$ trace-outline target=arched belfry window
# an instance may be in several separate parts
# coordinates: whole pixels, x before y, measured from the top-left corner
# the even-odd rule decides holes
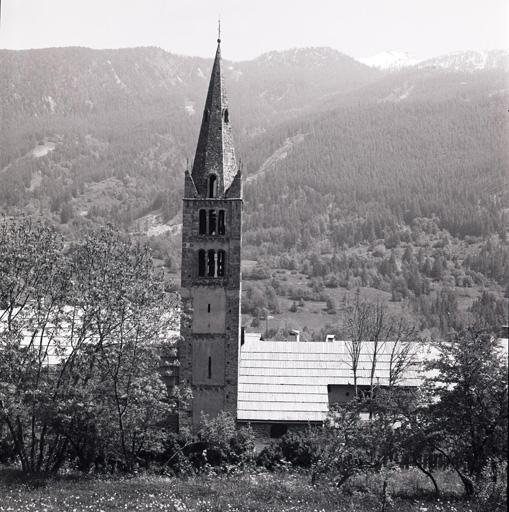
[[[206,266],[206,255],[205,250],[200,250],[198,253],[198,272],[199,276],[205,276]]]
[[[217,177],[215,174],[211,174],[208,179],[208,196],[209,198],[213,198],[217,197]]]
[[[199,211],[199,234],[206,234],[207,228],[207,212],[204,208]]]
[[[208,276],[211,277],[215,277],[216,275],[215,271],[216,269],[215,260],[216,256],[214,250],[209,250],[208,253],[207,258]]]
[[[225,264],[226,254],[224,250],[219,250],[217,254],[217,276],[220,277],[224,277],[225,273]]]
[[[229,113],[228,109],[225,109],[224,112],[224,122],[227,123],[229,122]]]
[[[220,235],[224,235],[225,233],[225,211],[223,210],[219,210],[218,219],[218,234]]]
[[[217,233],[217,217],[216,210],[209,210],[209,235],[216,235]]]
[[[216,278],[225,276],[226,258],[226,252],[223,250],[216,251],[212,249],[206,251],[202,249],[198,251],[198,273],[200,277],[209,277]],[[210,314],[210,303],[208,306],[208,311]]]

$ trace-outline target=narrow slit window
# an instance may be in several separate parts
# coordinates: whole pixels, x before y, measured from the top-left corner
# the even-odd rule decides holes
[[[208,276],[211,277],[215,277],[215,251],[213,250],[209,250],[208,253],[207,263],[208,265]]]
[[[219,250],[217,256],[217,273],[218,277],[223,277],[225,274],[225,251],[221,250]]]
[[[217,197],[217,175],[213,174],[209,176],[208,183],[208,196],[209,198],[213,198]]]
[[[208,304],[208,308],[206,309],[208,309],[208,313],[212,312],[211,311],[211,304]]]
[[[200,250],[198,253],[198,272],[199,276],[205,276],[206,264],[205,250]]]
[[[223,210],[219,210],[218,219],[218,234],[220,235],[224,235],[225,233],[225,211]]]
[[[208,359],[208,378],[211,379],[212,377],[212,363],[211,356],[209,356]]]
[[[199,234],[206,234],[207,226],[207,214],[206,210],[202,209],[199,212]]]
[[[217,223],[217,217],[216,210],[209,210],[209,235],[216,235]]]
[[[224,119],[225,123],[228,123],[229,121],[229,113],[228,109],[225,109],[224,112]]]

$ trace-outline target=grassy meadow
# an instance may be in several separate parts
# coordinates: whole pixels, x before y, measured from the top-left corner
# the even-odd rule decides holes
[[[109,512],[117,511],[228,512],[258,511],[263,512],[388,512],[394,510],[401,512],[487,512],[486,504],[463,501],[461,483],[449,472],[437,474],[443,494],[441,500],[432,497],[431,488],[423,475],[413,470],[399,471],[389,474],[386,498],[381,494],[382,482],[379,476],[369,478],[362,476],[352,480],[339,491],[330,485],[320,484],[312,487],[308,473],[282,472],[271,473],[252,470],[228,475],[202,475],[185,478],[153,476],[140,476],[128,478],[104,478],[67,475],[56,478],[26,477],[11,469],[0,470],[0,512],[79,512],[86,511]]]
[[[272,334],[276,331],[288,332],[293,329],[299,330],[303,340],[322,339],[318,334],[324,329],[344,326],[349,314],[349,308],[355,303],[358,292],[361,299],[368,302],[385,304],[389,313],[397,317],[404,316],[415,321],[417,317],[408,300],[398,301],[392,301],[390,292],[370,287],[364,287],[348,289],[339,286],[335,288],[325,288],[324,293],[330,297],[336,305],[334,311],[328,311],[326,301],[310,300],[297,301],[288,296],[278,295],[279,313],[269,312],[269,319],[262,318],[257,325],[252,315],[248,313],[242,314],[242,323],[246,328],[247,332],[256,332],[265,333],[268,329]],[[262,288],[276,281],[284,288],[309,290],[310,278],[302,272],[276,268],[271,270],[271,277],[267,279],[254,280],[244,279],[243,301],[246,297],[246,290],[251,283]],[[448,289],[452,291],[457,302],[458,312],[465,316],[475,300],[481,295],[477,287],[468,288],[449,285]],[[243,272],[248,273],[256,267],[257,262],[253,260],[244,260],[242,264]],[[440,285],[436,283],[431,283],[432,292],[440,291]],[[281,336],[275,338],[269,335],[269,339],[281,339]],[[296,310],[292,311],[292,304],[297,306]]]

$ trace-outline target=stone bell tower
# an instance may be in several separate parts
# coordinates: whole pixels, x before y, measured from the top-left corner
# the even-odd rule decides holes
[[[227,411],[237,418],[237,388],[240,335],[241,263],[242,182],[235,155],[229,109],[223,83],[221,64],[220,39],[218,45],[212,70],[192,172],[186,170],[183,205],[181,293],[182,299],[181,339],[178,350],[180,383],[189,385],[194,396],[188,409],[181,408],[179,415],[180,426],[191,426],[195,428],[199,425],[202,413],[212,418],[222,411]]]

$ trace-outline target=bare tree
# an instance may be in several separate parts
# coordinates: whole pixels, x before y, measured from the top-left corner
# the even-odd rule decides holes
[[[387,305],[379,302],[373,303],[362,300],[358,292],[356,299],[346,323],[347,329],[351,339],[346,343],[353,375],[355,396],[359,397],[359,377],[361,371],[369,371],[369,390],[370,398],[373,399],[378,382],[377,370],[381,356],[389,359],[388,381],[386,385],[391,387],[397,384],[415,361],[417,332],[415,326],[410,323],[403,317],[397,317],[389,313]],[[365,353],[369,364],[368,368],[363,367],[361,358]]]

